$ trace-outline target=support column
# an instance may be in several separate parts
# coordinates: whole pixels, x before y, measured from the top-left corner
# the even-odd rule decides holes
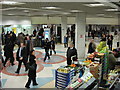
[[[66,35],[67,29],[67,18],[68,17],[64,16],[62,17],[61,18],[61,24],[62,22],[61,27],[62,39],[62,43],[64,43],[64,36]]]
[[[86,14],[84,13],[77,13],[76,16],[76,23],[75,36],[75,46],[77,50],[78,55],[78,59],[82,59],[85,58],[85,39],[86,25]]]
[[[120,14],[118,14],[118,19],[119,31],[120,33]],[[120,7],[119,6],[118,11],[120,11]]]

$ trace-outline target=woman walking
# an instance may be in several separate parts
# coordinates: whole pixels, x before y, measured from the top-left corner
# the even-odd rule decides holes
[[[27,88],[31,88],[29,87],[31,83],[32,80],[33,82],[33,86],[34,86],[38,85],[36,81],[36,72],[37,66],[35,58],[36,58],[35,55],[34,51],[33,49],[30,53],[30,57],[29,62],[27,65],[28,71],[29,69],[28,74],[28,81],[25,86]]]

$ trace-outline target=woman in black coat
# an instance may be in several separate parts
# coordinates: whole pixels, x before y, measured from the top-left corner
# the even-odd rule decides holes
[[[36,81],[36,73],[37,65],[35,59],[36,58],[34,54],[34,50],[33,49],[30,53],[30,57],[29,62],[27,65],[28,70],[29,68],[28,74],[28,78],[29,76],[28,81],[25,86],[27,88],[31,88],[29,87],[30,85],[32,80],[33,82],[33,86],[38,85]]]

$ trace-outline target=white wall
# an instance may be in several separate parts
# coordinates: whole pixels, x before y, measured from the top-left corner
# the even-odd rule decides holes
[[[46,17],[33,17],[31,18],[27,17],[29,18],[25,17],[14,17],[8,16],[10,17],[4,16],[3,16],[1,21],[3,22],[0,22],[0,25],[23,25],[38,24],[61,24],[61,17],[48,17],[50,18]],[[87,24],[105,24],[114,25],[118,25],[118,19],[116,18],[87,18],[86,20]],[[68,17],[67,20],[67,24],[75,24],[75,17]]]
[[[31,18],[32,24],[60,24],[61,22],[61,17],[33,17]]]
[[[62,22],[61,21],[61,17],[33,17],[31,18],[32,24],[61,24]],[[74,24],[75,22],[75,18],[73,17],[68,17],[67,20],[67,24]]]
[[[103,24],[114,25],[118,25],[118,18],[102,18],[98,17],[100,18],[87,18],[86,20],[88,25],[89,24]]]
[[[61,24],[61,17],[49,17],[49,19],[46,17],[32,17],[31,20],[32,20],[32,24]],[[86,21],[87,24],[103,24],[114,25],[118,25],[118,19],[116,18],[87,18]],[[75,17],[68,17],[67,20],[67,24],[75,24]]]
[[[31,23],[31,18],[27,17],[19,17],[13,16],[15,17],[11,16],[7,17],[9,16],[2,16],[2,22],[0,22],[0,25],[30,25]]]

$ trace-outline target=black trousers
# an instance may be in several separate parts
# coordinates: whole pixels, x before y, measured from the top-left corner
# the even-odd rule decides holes
[[[9,58],[10,60],[10,62],[13,66],[14,62],[14,57],[12,56],[6,56],[6,58],[4,62],[4,66],[5,66],[8,60]]]
[[[49,49],[45,49],[45,55],[44,62],[48,56],[48,60],[49,58],[50,60]]]
[[[68,47],[68,43],[64,43],[64,46],[65,48]]]
[[[109,46],[109,50],[112,50],[112,44],[107,45]]]
[[[117,42],[117,47],[119,47],[119,42]]]
[[[4,60],[2,56],[2,64],[4,64]]]
[[[72,63],[71,57],[67,57],[67,65],[71,65]]]
[[[33,84],[33,85],[37,84],[36,79],[36,77],[31,77],[33,78],[29,77],[28,80],[28,81],[25,86],[28,87],[30,86],[32,80]]]
[[[54,54],[56,54],[56,53],[55,49],[53,49],[50,50],[50,55],[52,55],[52,50],[54,51]]]
[[[22,63],[24,63],[25,67],[25,71],[27,71],[28,70],[26,64],[28,63],[26,61],[20,60],[19,61],[18,67],[16,72],[18,72],[19,74],[21,67]]]

